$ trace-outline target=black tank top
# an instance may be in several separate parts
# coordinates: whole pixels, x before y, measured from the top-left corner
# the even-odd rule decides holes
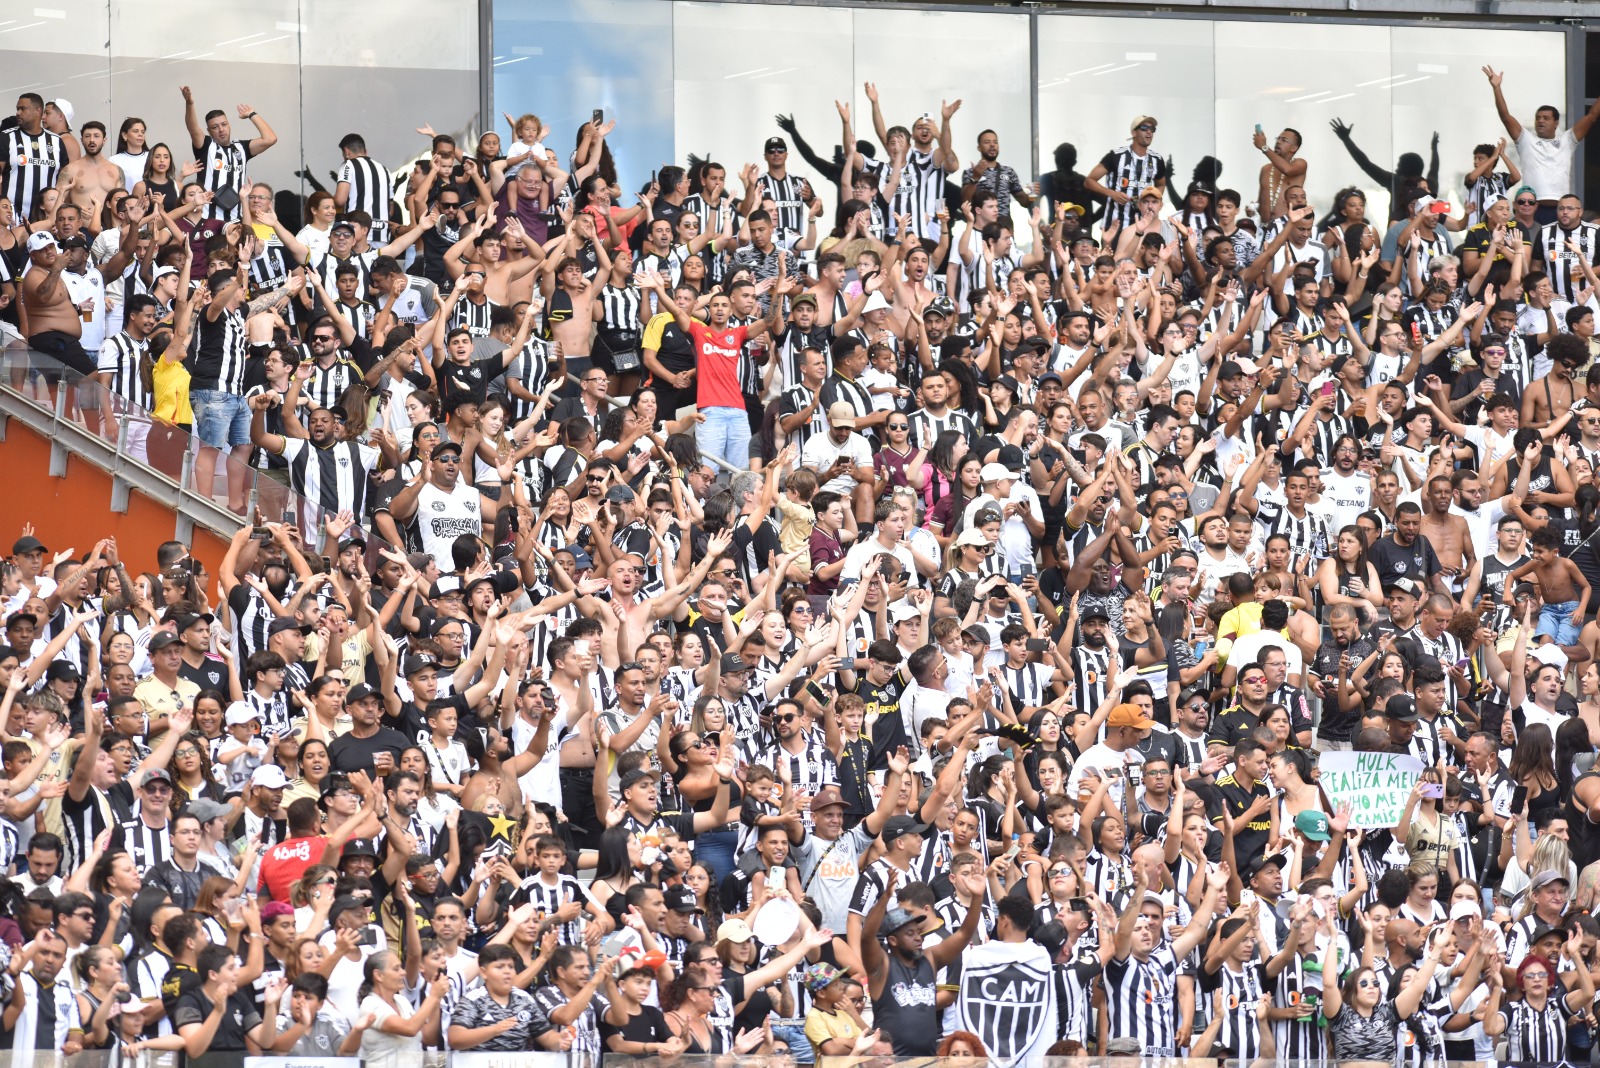
[[[939,1011],[936,1004],[935,969],[924,954],[914,964],[906,965],[894,953],[888,953],[888,972],[882,996],[873,1000],[874,1025],[891,1037],[895,1056],[930,1056],[935,1052],[942,1033]]]
[[[1574,783],[1572,793],[1566,802],[1566,816],[1568,823],[1569,843],[1573,859],[1579,871],[1600,858],[1600,826],[1593,822],[1582,804],[1578,800],[1579,787],[1587,780],[1600,778],[1600,772],[1591,771],[1579,777]]]

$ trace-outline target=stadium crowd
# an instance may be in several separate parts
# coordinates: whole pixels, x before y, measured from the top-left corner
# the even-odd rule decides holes
[[[180,541],[132,561],[84,515],[77,545],[47,545],[24,525],[0,571],[0,1044],[11,1050],[178,1051],[198,1064],[247,1052],[358,1056],[382,1068],[425,1050],[561,1050],[636,1058],[705,1053],[991,1057],[1005,1064],[1088,1053],[1385,1062],[1586,1062],[1594,1049],[1600,856],[1600,621],[1597,228],[1573,191],[1573,151],[1598,118],[1540,106],[1525,126],[1486,67],[1482,143],[1455,201],[1419,166],[1387,176],[1389,204],[1351,188],[1313,205],[1298,131],[1256,132],[1260,177],[1245,193],[1170,174],[1150,115],[1081,175],[1069,144],[1039,181],[1024,180],[954,99],[903,127],[889,120],[934,102],[868,96],[871,129],[840,104],[840,153],[823,159],[782,115],[758,163],[693,159],[619,176],[607,142],[626,115],[554,131],[530,113],[468,145],[421,127],[417,162],[391,173],[350,133],[334,184],[301,202],[249,177],[276,140],[268,115],[180,96],[110,127],[28,92],[1,130],[0,329],[12,388],[59,389],[63,365],[103,387],[76,389],[73,415],[149,454],[176,434],[197,437],[196,483],[245,513],[250,469],[284,498],[244,519],[222,559],[200,560]],[[1362,756],[1402,776],[1386,817],[1346,788]]]

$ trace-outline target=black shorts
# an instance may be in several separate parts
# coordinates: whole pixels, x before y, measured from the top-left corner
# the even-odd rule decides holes
[[[57,331],[46,331],[30,336],[27,340],[29,347],[85,375],[94,375],[98,369],[98,362],[84,350],[79,338]]]

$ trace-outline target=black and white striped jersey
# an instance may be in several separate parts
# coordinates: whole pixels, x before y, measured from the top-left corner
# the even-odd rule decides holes
[[[937,415],[926,409],[917,409],[909,414],[910,443],[917,448],[931,449],[940,434],[947,430],[955,430],[961,432],[968,442],[974,442],[977,437],[977,425],[970,413],[954,408],[947,408],[943,414]]]
[[[1559,223],[1553,222],[1538,228],[1534,236],[1535,258],[1542,262],[1556,295],[1567,302],[1576,302],[1576,294],[1585,287],[1580,258],[1592,264],[1596,261],[1597,245],[1600,241],[1600,227],[1593,223],[1582,222],[1570,232],[1562,230]],[[1568,242],[1577,244],[1580,251],[1575,253],[1568,248]]]
[[[339,315],[349,323],[359,339],[370,340],[372,325],[377,315],[377,308],[369,302],[360,299],[352,306],[336,299],[329,309],[330,313]]]
[[[204,313],[198,317],[198,327],[191,349],[192,355],[189,367],[192,376],[190,390],[212,390],[236,394],[243,394],[247,352],[247,334],[244,315],[238,309],[222,312],[213,322]]]
[[[913,233],[920,238],[937,241],[940,235],[939,224],[936,215],[943,201],[945,176],[948,170],[943,163],[935,163],[932,153],[913,149],[908,155],[890,206],[890,228],[898,237],[898,226],[893,217],[897,215],[909,215]],[[888,186],[889,178],[887,165],[876,169],[881,191]]]
[[[332,408],[351,386],[363,380],[363,372],[347,351],[341,350],[331,366],[323,366],[320,362],[312,364],[312,375],[302,384],[302,393],[309,398],[314,407]],[[302,358],[309,356],[309,351],[302,345]]]
[[[1325,1046],[1323,1029],[1317,1026],[1317,1018],[1315,1014],[1306,1018],[1274,1021],[1273,1027],[1278,1057],[1292,1061],[1322,1062]],[[1309,989],[1321,989],[1322,981],[1320,969],[1309,972],[1306,968],[1307,958],[1297,953],[1293,960],[1276,978],[1274,994],[1275,1007],[1286,1008],[1302,1003]]]
[[[1242,971],[1235,972],[1225,964],[1218,969],[1221,1021],[1217,1042],[1220,1047],[1243,1060],[1251,1060],[1258,1056],[1261,1044],[1257,1018],[1261,990],[1255,965],[1246,962]]]
[[[370,215],[373,221],[368,241],[381,245],[389,240],[390,203],[393,196],[393,182],[389,171],[369,156],[347,158],[338,173],[337,182],[348,184],[350,188],[345,212],[363,211]]]
[[[1106,965],[1103,979],[1110,1039],[1128,1038],[1137,1040],[1146,1056],[1175,1056],[1176,1008],[1175,979],[1179,965],[1169,947],[1161,945],[1144,961],[1132,956],[1120,960],[1114,956]]]
[[[1291,554],[1295,556],[1312,555],[1319,559],[1327,554],[1329,538],[1325,516],[1308,511],[1301,517],[1294,516],[1287,507],[1260,501],[1256,521],[1257,533],[1263,543],[1274,534],[1283,534],[1289,541]]]
[[[797,754],[789,752],[781,744],[773,746],[762,755],[760,763],[778,772],[780,760],[787,764],[794,789],[813,796],[825,785],[837,785],[839,780],[836,758],[817,738],[808,738],[803,750]]]
[[[1142,191],[1168,179],[1169,173],[1165,158],[1151,150],[1141,155],[1130,146],[1109,153],[1100,161],[1106,172],[1100,183],[1112,191],[1128,194],[1129,200],[1125,203],[1107,202],[1105,223],[1114,219],[1124,226],[1131,225],[1139,216],[1138,200]]]
[[[575,1063],[599,1064],[601,1051],[597,1007],[603,998],[598,993],[573,1022],[568,1024],[566,1029],[572,1036],[572,1044],[569,1051],[575,1058]],[[569,1003],[570,999],[554,986],[543,986],[534,991],[535,1001],[548,1017],[556,1011]]]
[[[262,736],[284,735],[290,732],[290,711],[287,690],[281,690],[267,694],[262,694],[253,687],[244,693],[245,702],[259,716]]]
[[[518,381],[526,391],[537,396],[545,389],[549,382],[552,348],[553,342],[538,336],[534,331],[508,369],[506,377]],[[512,405],[512,424],[525,420],[532,412],[535,402],[507,393]]]
[[[107,386],[111,393],[144,412],[149,412],[154,406],[152,393],[140,369],[148,353],[148,340],[135,340],[125,330],[106,340],[99,351],[98,371],[113,376]]]
[[[286,438],[282,455],[289,461],[290,485],[315,507],[328,514],[348,511],[359,517],[364,515],[369,483],[369,475],[381,455],[376,448],[353,441],[334,442],[325,448],[317,448],[306,438]]]
[[[114,847],[130,855],[141,872],[146,872],[154,865],[171,858],[170,821],[159,828],[149,827],[136,811],[133,819],[119,823],[113,834]]]
[[[758,177],[757,185],[763,196],[772,198],[777,215],[773,221],[776,228],[805,232],[807,209],[803,194],[803,181],[800,177],[790,174],[778,178],[768,173]]]
[[[1055,668],[1045,664],[1028,662],[1016,668],[1004,664],[1001,669],[1010,694],[1014,711],[1020,716],[1025,708],[1034,708],[1042,705],[1053,696],[1050,685],[1055,675]]]
[[[1120,853],[1114,856],[1105,854],[1097,848],[1091,850],[1085,855],[1083,865],[1085,881],[1106,901],[1119,909],[1126,905],[1134,884],[1134,876],[1130,862]]]
[[[449,328],[465,327],[473,338],[488,337],[490,330],[492,309],[498,305],[486,298],[481,304],[464,298],[454,304],[451,314]]]
[[[602,305],[603,319],[600,329],[608,331],[631,331],[637,333],[643,330],[640,314],[643,301],[641,292],[633,285],[622,287],[609,284],[602,288],[599,297]]]
[[[330,253],[317,257],[309,268],[319,275],[326,290],[331,294],[338,294],[337,269],[347,264],[355,268],[358,273],[356,291],[358,295],[367,293],[370,288],[370,268],[378,256],[376,248],[362,253],[354,253],[345,259],[338,259]],[[403,294],[396,308],[397,314],[401,313],[411,294]]]
[[[207,135],[201,146],[193,149],[194,157],[201,167],[198,178],[202,188],[214,194],[221,189],[230,188],[241,193],[242,198],[247,164],[251,154],[247,140],[235,140],[224,147]],[[240,216],[237,204],[230,213],[214,203],[206,207],[206,218],[222,221],[234,220]]]
[[[1566,1006],[1564,997],[1550,997],[1542,1010],[1535,1010],[1524,1000],[1512,1001],[1501,1006],[1500,1013],[1506,1020],[1505,1038],[1508,1045],[1507,1060],[1522,1062],[1560,1062],[1566,1059]]]
[[[824,433],[827,428],[823,406],[819,403],[812,410],[810,418],[805,422],[787,432],[787,439],[803,451],[806,444],[814,435]],[[783,392],[780,399],[780,412],[783,417],[792,416],[804,411],[812,402],[813,392],[804,385],[796,385]]]
[[[523,880],[513,896],[511,904],[513,908],[531,902],[541,918],[554,914],[565,905],[574,901],[580,905],[580,911],[588,902],[587,894],[578,880],[569,875],[557,873],[555,886],[545,882],[542,873],[536,871]],[[582,921],[576,919],[557,925],[558,939],[563,945],[578,945],[582,939]]]
[[[41,128],[38,134],[28,135],[19,126],[5,131],[5,151],[6,177],[3,194],[12,202],[16,222],[20,224],[29,219],[42,192],[54,185],[61,170],[69,162],[62,137]]]
[[[1109,685],[1108,674],[1115,674],[1110,661],[1110,651],[1107,646],[1097,650],[1079,644],[1072,649],[1071,658],[1074,674],[1072,685],[1077,708],[1093,715],[1107,696]]]
[[[720,202],[715,205],[708,203],[702,194],[695,194],[686,198],[682,206],[684,212],[694,214],[700,221],[700,234],[722,233],[731,224],[734,214],[734,199],[725,194]],[[700,253],[708,268],[707,283],[721,282],[725,275],[729,253],[714,253],[709,245]]]
[[[1081,939],[1066,964],[1054,964],[1053,973],[1057,1002],[1058,1040],[1072,1039],[1087,1047],[1093,1015],[1091,1011],[1091,992],[1094,980],[1103,970],[1097,953]]]

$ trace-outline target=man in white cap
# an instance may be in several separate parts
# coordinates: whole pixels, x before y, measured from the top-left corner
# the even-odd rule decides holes
[[[84,350],[81,343],[82,325],[79,310],[74,304],[71,290],[63,276],[69,261],[61,251],[54,236],[45,230],[32,234],[27,241],[27,251],[32,268],[21,280],[21,295],[30,331],[28,342],[31,347],[86,375],[93,375],[98,369],[98,361]]]
[[[1001,456],[1014,464],[1015,468],[1004,462],[992,462],[984,465],[979,474],[984,492],[970,502],[964,514],[966,525],[973,525],[977,514],[986,508],[999,511],[1002,521],[999,546],[1009,570],[1024,562],[1033,560],[1033,541],[1043,533],[1043,514],[1037,493],[1020,480],[1021,457],[1020,450],[1010,447],[1001,449]]]
[[[66,157],[68,161],[75,161],[81,156],[81,147],[71,131],[75,115],[75,106],[65,98],[55,98],[44,105],[42,120],[44,128],[62,139],[66,149]]]

